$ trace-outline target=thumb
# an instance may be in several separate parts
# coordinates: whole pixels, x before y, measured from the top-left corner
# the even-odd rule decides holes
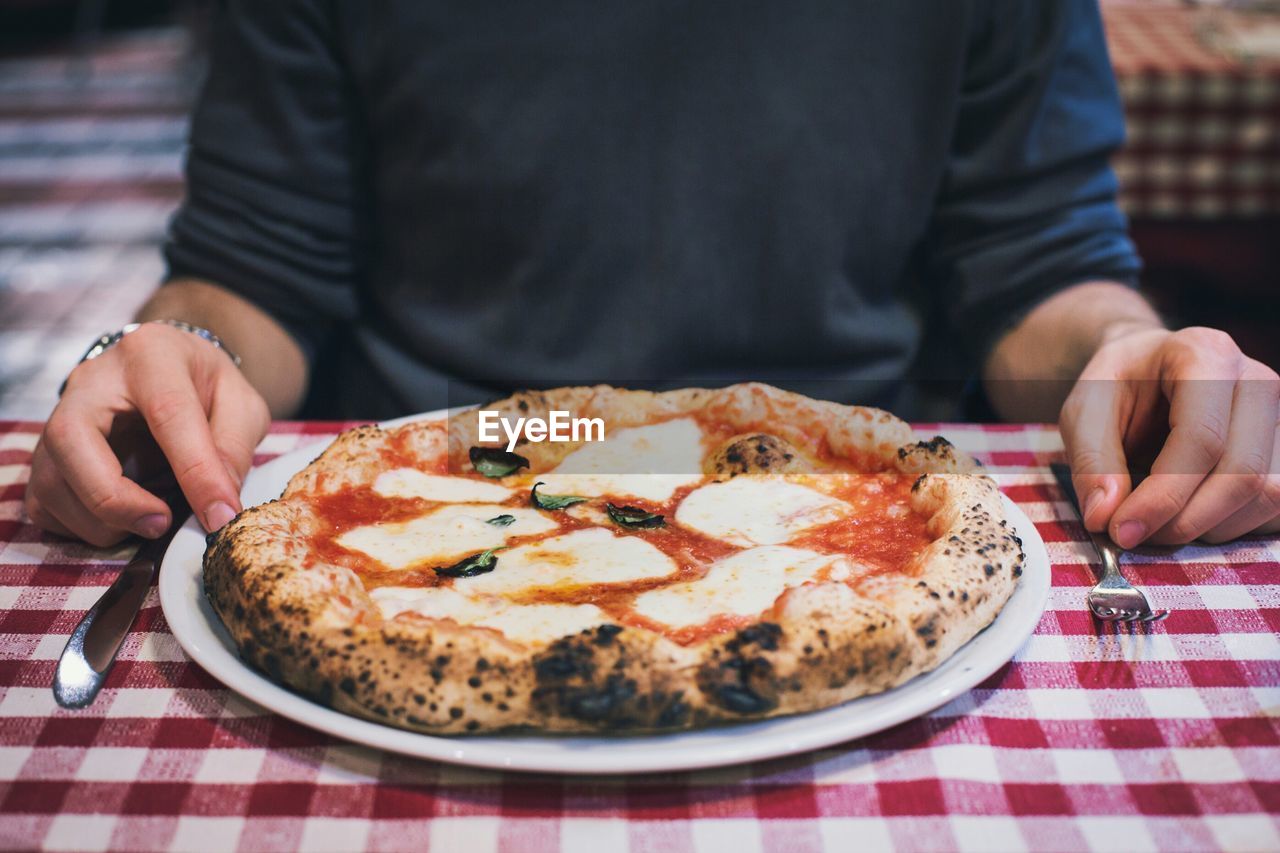
[[[1120,414],[1122,391],[1120,381],[1109,380],[1083,380],[1079,382],[1061,411],[1059,423],[1065,450],[1086,530],[1104,531],[1113,514],[1132,489],[1124,448]]]

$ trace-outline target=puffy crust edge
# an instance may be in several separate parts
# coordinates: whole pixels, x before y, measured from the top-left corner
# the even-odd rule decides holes
[[[928,516],[935,537],[909,574],[870,579],[856,590],[840,582],[798,587],[783,596],[773,614],[753,625],[685,648],[644,629],[603,624],[535,650],[507,640],[501,633],[408,614],[385,620],[352,571],[321,562],[304,569],[304,540],[311,523],[302,498],[361,478],[362,459],[385,443],[390,432],[367,426],[345,433],[290,483],[281,500],[247,510],[210,539],[203,564],[206,592],[245,660],[281,682],[345,713],[413,730],[447,734],[526,728],[560,732],[663,731],[813,711],[894,687],[940,664],[993,620],[1016,586],[1023,564],[1022,544],[1008,524],[995,482],[971,471],[974,463],[943,440],[912,444],[908,426],[888,413],[815,401],[765,386],[747,385],[711,392],[695,389],[655,394],[599,388],[538,392],[549,408],[590,397],[594,408],[615,399],[636,423],[664,414],[720,405],[744,429],[777,417],[826,429],[822,437],[846,455],[864,454],[919,477],[913,487],[912,508]],[[442,459],[446,440],[440,423],[403,426],[409,446]],[[788,440],[814,440],[810,431]]]

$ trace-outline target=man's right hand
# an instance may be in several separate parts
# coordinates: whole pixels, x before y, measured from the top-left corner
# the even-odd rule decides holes
[[[153,539],[163,534],[173,519],[166,503],[125,474],[121,448],[112,446],[113,428],[139,417],[151,434],[151,459],[140,460],[144,467],[166,462],[191,508],[207,531],[217,530],[240,511],[239,488],[252,460],[253,451],[271,423],[267,404],[225,353],[194,334],[162,324],[146,324],[124,337],[106,353],[75,368],[35,450],[24,506],[35,524],[57,534],[79,538],[98,546],[113,545],[132,533]]]

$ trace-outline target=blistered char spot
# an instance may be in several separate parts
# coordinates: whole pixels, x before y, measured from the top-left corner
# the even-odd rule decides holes
[[[659,728],[668,728],[681,725],[689,718],[690,706],[681,700],[682,694],[677,693],[673,696],[668,704],[659,715],[656,722]]]
[[[734,640],[726,644],[726,649],[731,652],[735,652],[744,645],[753,644],[765,650],[776,650],[781,633],[781,628],[778,624],[769,622],[762,622],[743,629],[739,631]]]
[[[539,680],[546,680],[567,678],[578,674],[589,675],[590,669],[589,662],[580,661],[577,657],[570,653],[561,653],[544,658],[535,665],[535,671]]]
[[[594,643],[598,646],[606,646],[610,645],[615,637],[623,630],[622,626],[614,624],[606,624],[598,626],[595,630]]]
[[[752,714],[767,711],[777,706],[773,665],[762,654],[747,658],[732,647],[736,640],[726,644],[726,649],[734,655],[718,662],[705,664],[699,674],[703,689],[712,702],[729,711],[740,714]],[[770,632],[771,640],[776,648],[776,633]],[[762,623],[761,627],[771,623]]]
[[[567,701],[567,709],[570,715],[578,719],[587,720],[604,720],[620,709],[636,692],[636,683],[619,675],[613,674],[608,677],[601,689],[576,691]]]
[[[768,710],[773,707],[773,703],[753,692],[744,685],[721,685],[717,690],[716,696],[721,706],[736,713],[744,714],[759,713]]]

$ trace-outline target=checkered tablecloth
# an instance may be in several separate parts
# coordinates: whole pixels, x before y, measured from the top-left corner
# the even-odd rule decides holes
[[[50,693],[55,661],[74,625],[130,555],[128,547],[107,552],[45,538],[24,520],[20,505],[38,424],[3,423],[0,437],[0,848],[176,850],[243,849],[509,851],[677,851],[1028,850],[1280,850],[1280,543],[1275,539],[1134,555],[1128,572],[1175,614],[1143,635],[1100,633],[1083,608],[1083,592],[1092,581],[1081,527],[1072,520],[1045,466],[1061,454],[1056,431],[1039,427],[944,426],[940,430],[982,459],[1039,528],[1053,564],[1053,595],[1035,634],[1013,661],[976,689],[933,713],[875,736],[801,756],[724,769],[627,778],[538,777],[453,767],[350,745],[282,719],[234,695],[186,659],[168,629],[153,592],[98,702],[80,713],[57,710]],[[279,424],[261,447],[259,461],[333,434],[335,425]]]
[[[1121,202],[1130,216],[1150,218],[1199,218],[1254,217],[1280,214],[1280,59],[1251,60],[1230,53],[1228,31],[1280,24],[1280,15],[1254,16],[1223,9],[1210,10],[1154,0],[1104,0],[1102,6],[1109,45],[1124,104],[1128,139],[1113,162],[1121,184]],[[1215,44],[1213,32],[1223,33]]]

